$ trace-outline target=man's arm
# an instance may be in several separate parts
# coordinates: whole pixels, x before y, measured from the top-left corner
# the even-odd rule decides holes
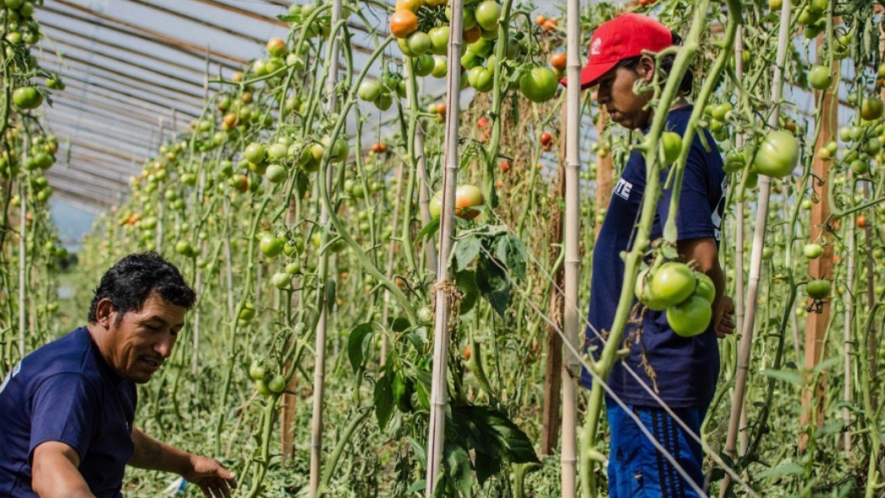
[[[190,469],[189,460],[192,455],[161,442],[147,435],[138,429],[133,427],[131,435],[134,443],[134,453],[127,465],[139,468],[151,470],[157,470],[179,474],[183,474]]]
[[[235,475],[215,460],[207,457],[193,455],[159,441],[145,434],[137,428],[133,428],[132,433],[135,449],[129,465],[139,468],[177,473],[187,481],[199,486],[207,498],[216,497],[230,497],[230,487],[237,488]]]
[[[677,242],[677,249],[683,261],[692,264],[695,270],[705,273],[713,281],[716,291],[715,298],[712,304],[713,314],[712,322],[715,327],[715,331],[718,337],[722,338],[734,331],[735,325],[733,321],[734,305],[730,297],[724,294],[726,285],[725,276],[718,261],[718,250],[714,238],[708,237],[697,239],[685,240]]]
[[[95,498],[78,469],[80,462],[79,454],[69,445],[55,441],[50,441],[41,444],[34,449],[32,461],[32,489],[41,498]]]

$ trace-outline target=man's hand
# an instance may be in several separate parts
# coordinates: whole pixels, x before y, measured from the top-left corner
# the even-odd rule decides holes
[[[206,498],[231,498],[230,488],[237,488],[237,483],[234,474],[217,461],[211,458],[193,455],[190,458],[190,470],[181,474],[184,479],[199,486]]]
[[[728,335],[733,333],[735,328],[734,318],[735,308],[733,301],[729,296],[723,295],[720,300],[718,308],[715,312],[713,318],[715,333],[719,339],[723,339]]]

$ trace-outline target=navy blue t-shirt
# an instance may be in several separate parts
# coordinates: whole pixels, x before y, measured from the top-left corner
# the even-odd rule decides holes
[[[120,498],[125,466],[133,454],[134,448],[131,431],[137,401],[136,384],[117,375],[104,360],[87,329],[81,327],[27,355],[14,368],[0,386],[0,496],[37,497],[32,488],[31,459],[35,448],[42,443],[52,441],[65,443],[77,451],[80,458],[79,471],[97,498]]]
[[[720,365],[718,345],[712,324],[704,333],[689,339],[675,334],[667,323],[666,312],[655,312],[642,307],[644,314],[640,326],[628,323],[624,337],[624,347],[629,346],[631,353],[615,364],[608,383],[616,395],[626,403],[641,406],[659,406],[655,400],[624,367],[628,366],[671,407],[680,408],[706,406],[713,398]],[[614,191],[593,252],[591,292],[588,321],[598,332],[607,334],[613,325],[626,266],[619,254],[631,249],[640,215],[641,205],[646,183],[646,168],[642,153],[633,151]],[[678,240],[686,240],[711,237],[718,243],[725,200],[726,181],[721,157],[714,140],[707,130],[703,130],[709,151],[696,134],[692,143],[684,173],[677,218]],[[668,215],[672,191],[672,187],[662,192],[651,233],[651,240],[661,237]],[[693,107],[687,106],[669,112],[665,129],[684,135]],[[587,344],[597,356],[603,345],[589,326],[586,331]],[[588,387],[592,384],[592,377],[584,370],[581,382]],[[661,174],[662,186],[670,170],[665,167]]]

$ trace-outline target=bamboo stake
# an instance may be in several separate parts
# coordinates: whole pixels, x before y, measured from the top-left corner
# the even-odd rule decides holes
[[[607,209],[610,202],[613,185],[613,162],[611,154],[606,154],[604,158],[597,156],[596,189],[596,213],[600,213],[603,209]],[[610,119],[605,107],[600,107],[597,120],[597,134],[598,140],[601,140],[604,131]],[[598,235],[602,227],[602,223],[597,223],[595,227],[595,234]]]
[[[742,197],[738,202],[736,207],[735,240],[736,250],[734,266],[735,270],[736,288],[735,294],[736,324],[737,330],[742,330],[744,319],[744,219],[745,202]],[[739,28],[736,34],[735,43],[735,73],[738,80],[743,79],[743,47],[742,30]],[[745,454],[748,443],[746,406],[741,409],[740,424],[740,455]],[[745,138],[743,134],[738,134],[735,138],[735,148],[742,151],[745,144]],[[738,89],[738,100],[742,97]]]
[[[752,348],[752,342],[762,262],[762,254],[765,238],[771,187],[771,178],[760,174],[758,186],[759,194],[751,258],[748,291],[746,298],[746,310],[739,349],[735,387],[729,422],[729,427],[724,452],[734,459],[741,413],[743,409],[746,385]],[[769,125],[775,129],[778,125],[780,110],[780,101],[782,94],[783,70],[790,38],[790,20],[791,0],[784,0],[781,11],[777,54],[773,77],[773,88],[772,103],[774,107],[769,119]],[[731,477],[726,475],[721,486],[720,497],[725,497],[731,485]]]
[[[565,287],[563,320],[566,339],[573,347],[579,347],[580,319],[578,313],[578,286],[580,278],[580,208],[579,189],[580,153],[579,146],[580,134],[581,92],[580,79],[581,65],[579,44],[581,33],[579,0],[568,0],[567,9],[567,77],[572,84],[566,88],[566,128],[565,201],[564,233],[565,237],[564,283]],[[580,370],[579,359],[568,353],[563,363],[562,406],[561,480],[562,484],[561,494],[562,498],[574,498],[576,494],[577,432],[577,380]],[[585,490],[589,490],[585,481]]]
[[[435,495],[437,481],[441,468],[442,453],[445,442],[445,414],[447,402],[447,366],[449,333],[449,300],[452,284],[449,280],[450,274],[448,263],[453,244],[455,195],[458,169],[458,119],[460,112],[460,91],[461,75],[457,64],[451,64],[447,76],[447,115],[446,120],[442,210],[440,221],[440,254],[437,271],[437,281],[434,288],[435,296],[434,352],[431,385],[431,402],[428,434],[427,465],[425,497],[431,498]],[[448,55],[448,61],[459,61],[461,57],[464,0],[453,0]]]
[[[24,178],[20,180],[19,190],[20,204],[20,214],[19,263],[19,335],[18,339],[19,353],[20,358],[25,356],[25,341],[27,326],[27,308],[26,304],[27,296],[27,248],[26,244],[27,230],[27,190],[28,176],[26,173]],[[22,164],[27,159],[23,156],[28,152],[27,139],[23,150]]]
[[[326,353],[327,308],[330,303],[326,302],[326,281],[328,274],[329,254],[325,251],[321,256],[319,268],[321,285],[319,290],[324,294],[320,298],[319,318],[316,329],[316,334],[313,407],[311,429],[310,474],[309,487],[309,498],[317,498],[321,477],[323,406],[325,370],[324,366]],[[326,81],[326,92],[328,96],[328,110],[330,114],[336,113],[338,105],[335,90],[337,84],[339,67],[338,60],[339,49],[337,36],[331,40],[329,75]],[[334,0],[331,11],[331,25],[335,26],[342,18],[342,0]],[[324,227],[329,223],[329,207],[326,202],[322,202],[319,224]],[[327,161],[325,178],[327,190],[331,189],[331,162]],[[328,231],[324,231],[323,239],[327,238]],[[323,240],[324,246],[327,240]]]

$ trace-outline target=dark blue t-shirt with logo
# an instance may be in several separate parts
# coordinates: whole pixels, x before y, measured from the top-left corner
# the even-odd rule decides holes
[[[641,406],[658,406],[657,402],[627,370],[629,368],[667,404],[675,408],[701,407],[709,404],[714,394],[720,363],[718,345],[712,324],[704,333],[689,339],[675,334],[667,323],[666,312],[654,312],[643,307],[640,323],[628,323],[622,347],[629,348],[629,354],[615,364],[608,383],[615,394],[626,403]],[[646,183],[646,168],[642,153],[633,151],[614,191],[593,252],[591,293],[586,334],[588,348],[597,358],[603,347],[595,331],[606,335],[613,324],[626,267],[620,253],[632,249]],[[726,182],[721,156],[713,138],[707,130],[703,130],[706,145],[695,135],[685,168],[678,209],[677,224],[679,240],[714,238],[718,245],[725,200]],[[650,240],[661,237],[668,216],[672,191],[672,187],[661,192]],[[692,105],[670,111],[665,129],[684,135],[692,110]],[[581,382],[587,387],[592,386],[592,377],[584,370]],[[670,171],[665,167],[661,174],[662,185]]]
[[[31,465],[34,450],[40,443],[55,441],[66,444],[75,450],[80,458],[79,471],[97,498],[120,498],[125,466],[132,456],[134,448],[131,431],[137,401],[136,384],[117,375],[104,360],[87,329],[81,327],[25,356],[13,369],[0,386],[0,496],[33,497]]]

